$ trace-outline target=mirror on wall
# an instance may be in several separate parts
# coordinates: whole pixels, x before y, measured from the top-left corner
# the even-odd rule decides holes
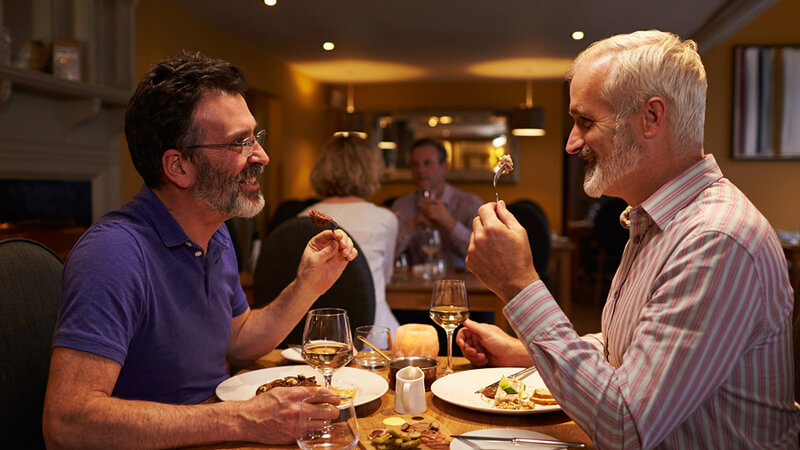
[[[734,47],[733,119],[732,154],[735,159],[800,159],[800,107],[800,46],[759,46],[750,45]]]
[[[518,138],[511,135],[508,125],[508,112],[491,110],[419,110],[415,111],[376,111],[371,114],[372,124],[369,134],[377,146],[382,149],[387,168],[383,182],[411,181],[410,162],[410,147],[415,140],[422,138],[433,138],[441,141],[447,150],[450,169],[448,176],[448,181],[469,182],[491,182],[494,168],[502,155],[507,153],[511,155],[515,163],[515,170],[500,179],[499,183],[516,183],[518,179]]]

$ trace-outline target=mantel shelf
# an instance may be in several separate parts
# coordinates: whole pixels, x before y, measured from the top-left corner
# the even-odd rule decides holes
[[[12,83],[12,90],[20,90],[48,96],[69,99],[96,99],[106,105],[113,107],[123,107],[127,105],[131,93],[124,90],[57,78],[51,74],[33,70],[14,67],[0,64],[0,79],[6,79]]]

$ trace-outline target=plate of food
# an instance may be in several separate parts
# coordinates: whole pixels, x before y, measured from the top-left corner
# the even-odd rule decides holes
[[[220,383],[216,389],[216,394],[219,399],[225,401],[241,401],[248,400],[254,397],[259,389],[264,390],[280,386],[305,385],[323,385],[323,379],[321,374],[311,367],[306,365],[293,365],[261,369],[236,375]],[[388,382],[377,374],[357,368],[344,367],[335,372],[332,379],[332,388],[341,395],[352,398],[355,406],[360,406],[381,397],[388,389]]]
[[[480,411],[508,415],[535,414],[556,411],[562,409],[555,401],[538,373],[534,372],[521,380],[506,377],[520,370],[520,368],[504,367],[502,368],[483,368],[454,373],[438,379],[431,385],[431,390],[435,396],[445,401],[462,407]],[[500,382],[496,389],[475,393],[493,382]]]

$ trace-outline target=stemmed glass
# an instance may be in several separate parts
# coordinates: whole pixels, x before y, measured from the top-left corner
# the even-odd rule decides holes
[[[429,312],[431,319],[445,330],[447,337],[447,366],[444,374],[453,373],[452,356],[452,341],[454,330],[466,320],[469,316],[469,307],[465,284],[464,280],[438,280],[435,284],[432,295],[430,308]]]
[[[426,227],[421,231],[422,249],[426,254],[428,259],[426,266],[425,275],[425,279],[432,279],[434,274],[434,268],[435,266],[434,257],[441,247],[441,239],[438,229]]]
[[[302,354],[304,361],[317,370],[322,373],[326,388],[330,388],[332,376],[335,371],[349,363],[353,356],[353,347],[348,315],[344,309],[336,308],[322,308],[308,311],[303,335]]]
[[[341,397],[339,405],[333,405],[325,402],[323,398],[308,397],[301,402],[296,431],[296,440],[300,448],[306,450],[318,448],[345,449],[352,449],[357,445],[360,433],[352,400]]]

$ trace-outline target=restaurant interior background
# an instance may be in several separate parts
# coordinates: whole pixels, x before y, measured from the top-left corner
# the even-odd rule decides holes
[[[332,133],[334,118],[349,87],[357,110],[372,111],[488,109],[507,111],[519,105],[526,95],[525,78],[377,81],[366,83],[322,82],[286,63],[254,43],[213,26],[180,5],[191,2],[156,0],[118,0],[113,8],[86,0],[63,0],[77,10],[91,3],[112,22],[96,28],[115,38],[108,49],[84,55],[83,65],[96,64],[104,70],[89,72],[86,80],[106,86],[76,89],[25,75],[0,60],[0,80],[11,79],[12,89],[9,99],[0,105],[0,180],[19,178],[74,180],[82,177],[91,179],[91,214],[93,218],[130,200],[138,191],[142,182],[131,163],[120,127],[126,96],[150,63],[181,49],[196,49],[234,62],[246,71],[252,88],[248,100],[256,118],[268,131],[266,148],[271,160],[261,180],[268,207],[251,225],[252,230],[263,233],[272,214],[283,200],[316,197],[307,179],[319,150]],[[800,207],[796,197],[800,189],[800,160],[735,160],[731,157],[733,69],[733,48],[738,45],[800,45],[800,30],[796,25],[800,4],[797,0],[770,1],[763,12],[702,53],[709,80],[705,151],[714,155],[725,173],[754,203],[777,229],[800,231]],[[502,198],[509,202],[519,199],[532,199],[543,208],[555,233],[568,234],[568,222],[585,219],[591,204],[582,191],[562,147],[573,123],[566,113],[568,102],[566,84],[558,76],[531,80],[534,103],[546,111],[546,136],[518,138],[517,182],[500,186]],[[111,154],[79,151],[68,154],[43,153],[20,165],[20,142],[26,138],[38,139],[61,126],[67,141],[88,141],[88,129],[100,127],[105,148],[112,148]],[[56,125],[43,121],[51,115],[36,96],[43,90],[46,97],[70,98],[68,106],[59,103],[59,114],[89,116],[99,110],[99,124],[85,125],[78,120],[56,119]],[[378,203],[414,190],[410,181],[386,183],[372,201]],[[494,197],[490,182],[452,182],[456,187],[475,193],[488,202]],[[35,124],[25,123],[16,111],[27,100],[38,113]],[[77,236],[74,232],[47,243],[65,254]],[[98,158],[104,160],[105,167],[86,169]],[[593,36],[583,42],[582,47],[604,36]],[[30,165],[47,167],[41,173],[31,170]],[[12,42],[13,54],[19,51],[20,42]],[[113,62],[92,59],[106,54]],[[58,144],[45,139],[38,147]],[[753,3],[732,0],[731,4]]]

